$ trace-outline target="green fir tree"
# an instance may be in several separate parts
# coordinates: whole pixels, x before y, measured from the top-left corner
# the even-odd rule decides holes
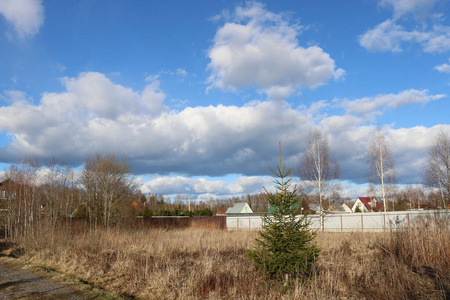
[[[281,151],[281,143],[280,146],[280,164],[275,172],[271,167],[270,169],[278,179],[275,182],[276,193],[270,193],[265,189],[271,207],[270,212],[263,215],[263,228],[256,239],[254,248],[248,251],[249,258],[265,271],[266,275],[277,280],[284,281],[285,285],[298,278],[305,279],[311,276],[313,267],[319,255],[320,250],[314,242],[315,234],[309,228],[309,224],[305,216],[297,216],[301,200],[296,193],[296,186],[291,187],[291,179],[287,179],[293,169],[286,170],[282,162]]]

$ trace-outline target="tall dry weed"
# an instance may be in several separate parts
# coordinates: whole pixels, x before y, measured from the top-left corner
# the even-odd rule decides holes
[[[344,299],[448,299],[450,240],[448,222],[436,229],[430,223],[420,224],[407,230],[384,233],[318,233],[317,242],[322,250],[314,278],[305,284],[298,283],[291,289],[285,290],[276,283],[269,280],[247,259],[245,250],[251,248],[258,232],[246,231],[229,231],[199,228],[177,229],[127,229],[113,228],[107,231],[82,232],[76,234],[68,227],[61,226],[54,236],[45,235],[19,242],[26,252],[20,259],[57,270],[76,277],[108,290],[112,290],[120,294],[145,299]]]

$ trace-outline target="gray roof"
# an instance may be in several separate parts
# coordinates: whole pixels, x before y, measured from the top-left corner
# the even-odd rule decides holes
[[[320,208],[320,205],[318,204],[309,204],[309,208],[313,211],[314,211],[318,212]]]
[[[227,214],[242,213],[248,213],[253,211],[251,209],[246,202],[242,202],[240,203],[235,203],[233,207],[229,207],[226,212]],[[249,210],[249,212],[245,211],[243,211],[247,206],[247,210]]]

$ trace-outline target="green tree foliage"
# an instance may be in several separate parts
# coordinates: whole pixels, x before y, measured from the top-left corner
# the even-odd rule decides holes
[[[313,266],[317,259],[320,252],[319,248],[314,244],[315,233],[309,229],[309,224],[305,216],[297,216],[300,200],[296,192],[296,185],[291,189],[291,179],[287,179],[293,169],[286,170],[281,158],[281,146],[280,149],[280,164],[277,171],[271,170],[278,179],[275,182],[276,193],[270,193],[266,190],[269,204],[273,207],[271,214],[267,213],[263,215],[263,227],[255,241],[255,245],[254,249],[248,250],[248,256],[252,260],[270,277],[278,280],[282,280],[287,284],[292,280],[299,277],[305,279],[311,276]]]
[[[195,210],[194,215],[195,216],[212,216],[214,215],[213,211],[209,208],[205,208],[203,209],[199,209]]]

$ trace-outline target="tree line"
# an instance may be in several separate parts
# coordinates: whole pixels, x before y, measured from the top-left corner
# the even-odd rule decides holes
[[[83,219],[89,224],[88,229],[93,230],[100,228],[110,228],[114,226],[134,226],[137,216],[148,217],[157,215],[174,216],[184,215],[188,216],[213,215],[212,205],[203,202],[194,204],[191,210],[182,206],[180,201],[171,202],[161,195],[144,195],[140,192],[138,183],[134,180],[129,165],[125,159],[120,159],[113,155],[98,155],[87,158],[83,169],[78,176],[70,166],[54,160],[44,166],[40,165],[38,159],[34,157],[13,163],[4,173],[0,181],[5,192],[5,199],[0,199],[0,205],[6,209],[0,214],[0,219],[4,224],[6,237],[13,239],[48,234],[52,235],[63,222],[70,222],[74,219]]]

